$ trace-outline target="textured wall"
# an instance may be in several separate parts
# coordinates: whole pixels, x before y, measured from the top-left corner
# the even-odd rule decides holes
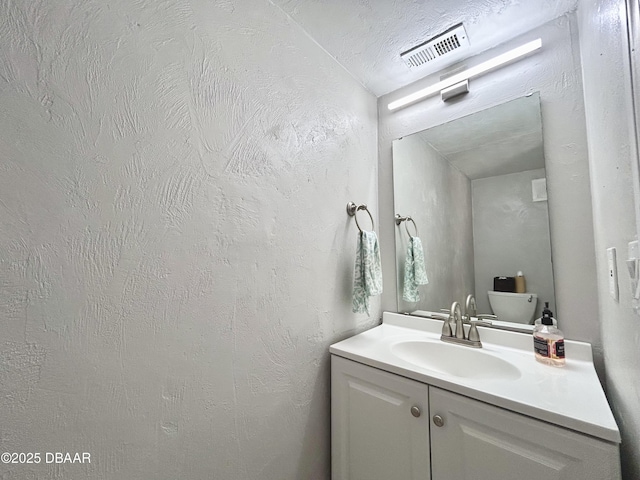
[[[556,312],[549,226],[549,215],[546,201],[533,202],[531,180],[545,177],[545,169],[535,169],[522,172],[473,180],[471,184],[473,209],[473,231],[476,299],[479,312],[491,312],[487,291],[493,290],[493,278],[498,275],[515,276],[518,271],[522,271],[525,276],[527,292],[538,294],[538,301],[534,318],[540,317],[545,301],[549,301],[552,311]]]
[[[104,479],[326,479],[329,474],[329,395],[328,344],[376,322],[380,300],[373,302],[372,319],[351,314],[350,294],[357,227],[345,212],[346,201],[367,202],[377,213],[376,100],[278,9],[266,0],[228,1],[63,1],[0,0],[0,451],[89,451],[93,460],[90,465],[44,466],[0,465],[1,479],[95,478]]]
[[[389,102],[436,82],[439,77],[433,76],[380,98],[378,102],[380,115],[379,138],[379,192],[380,214],[386,221],[381,223],[381,241],[386,245],[394,240],[392,170],[392,140],[537,91],[540,93],[545,158],[548,179],[551,243],[557,306],[557,316],[567,337],[593,343],[597,360],[601,358],[590,189],[578,38],[575,14],[568,14],[467,62],[469,67],[516,46],[540,37],[543,43],[542,50],[513,64],[471,80],[469,93],[457,100],[445,103],[436,96],[396,112],[389,112],[387,106]],[[393,250],[387,249],[383,254],[383,268],[387,287],[395,280]],[[390,311],[396,308],[395,293],[388,287],[383,296],[383,308]]]
[[[632,163],[637,159],[633,136],[633,115],[624,0],[582,0],[579,7],[580,34],[590,160],[601,327],[605,359],[607,391],[622,435],[622,456],[623,478],[627,480],[637,480],[640,476],[640,411],[638,407],[640,396],[640,318],[632,312],[630,282],[624,261],[627,257],[627,243],[636,238],[633,175]],[[610,247],[616,247],[619,279],[619,301],[613,300],[609,294],[606,248]]]
[[[402,296],[405,258],[409,239],[404,223],[395,228],[395,237],[398,281],[398,311],[403,312],[422,310],[438,311],[443,308],[449,308],[454,300],[460,300],[473,290],[474,277],[466,274],[473,271],[474,256],[472,237],[471,198],[471,183],[467,177],[454,167],[418,135],[411,135],[393,142],[395,199],[396,212],[404,216],[410,216],[415,220],[425,253],[425,263],[429,284],[419,287],[420,301],[416,303],[403,301]],[[413,224],[409,224],[409,232],[414,232]]]

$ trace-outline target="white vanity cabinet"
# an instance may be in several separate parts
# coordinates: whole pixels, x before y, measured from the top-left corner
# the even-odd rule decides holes
[[[438,417],[439,428],[432,423],[431,430],[432,480],[541,480],[612,480],[620,478],[618,445],[607,442],[478,401],[434,387],[429,387],[430,415],[432,419]]]
[[[428,480],[430,476],[428,385],[332,355],[331,380],[332,388],[331,411],[332,446],[332,480]]]
[[[454,393],[337,356],[332,354],[332,480],[539,480],[614,480],[620,478],[618,445],[497,407]]]

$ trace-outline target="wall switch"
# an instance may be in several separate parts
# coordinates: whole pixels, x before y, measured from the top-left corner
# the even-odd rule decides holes
[[[618,279],[616,261],[616,251],[615,246],[607,249],[608,270],[609,284],[609,291],[612,298],[617,302],[619,298],[618,291]]]

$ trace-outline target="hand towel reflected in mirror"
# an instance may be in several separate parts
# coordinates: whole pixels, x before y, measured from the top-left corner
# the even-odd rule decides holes
[[[420,238],[413,235],[410,239],[406,254],[404,278],[403,299],[409,302],[418,302],[420,299],[418,288],[419,285],[424,285],[428,284],[428,280],[426,272],[423,248]]]

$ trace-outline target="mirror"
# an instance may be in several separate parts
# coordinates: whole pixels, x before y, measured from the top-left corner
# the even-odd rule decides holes
[[[412,222],[400,222],[396,229],[397,292],[399,312],[436,311],[451,306],[452,301],[463,302],[469,292],[475,294],[478,313],[497,314],[490,302],[488,291],[494,291],[494,277],[513,277],[523,271],[527,292],[536,305],[524,305],[521,297],[506,294],[509,313],[495,301],[498,295],[492,295],[492,303],[502,313],[498,318],[526,325],[540,316],[546,300],[555,312],[555,297],[552,266],[540,103],[538,92],[396,140],[393,145],[394,206],[396,215],[412,218],[417,228],[417,235]],[[419,236],[423,247],[428,284],[417,286],[419,300],[408,302],[403,297],[405,265],[411,235]]]

